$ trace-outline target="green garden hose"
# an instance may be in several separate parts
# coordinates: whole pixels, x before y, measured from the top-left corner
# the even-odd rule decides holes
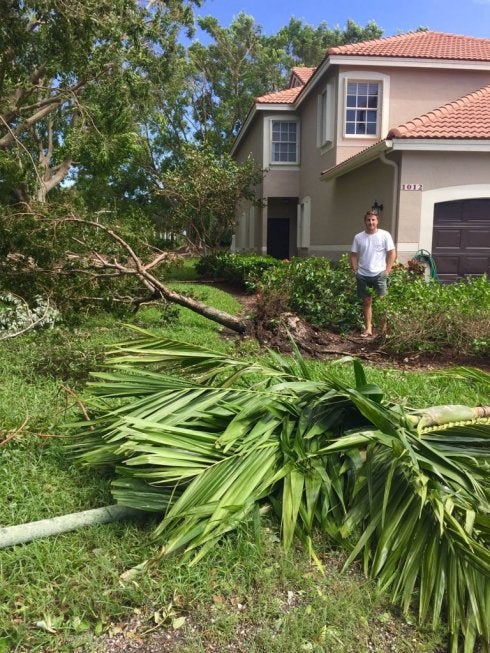
[[[436,279],[434,280],[439,280],[439,276],[438,276],[436,264],[431,254],[427,250],[421,249],[416,252],[414,259],[418,261],[427,265],[429,269],[431,278]]]

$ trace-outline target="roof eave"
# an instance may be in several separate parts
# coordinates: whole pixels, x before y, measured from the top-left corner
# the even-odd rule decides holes
[[[332,65],[381,66],[399,67],[438,68],[463,69],[490,70],[490,61],[475,59],[461,60],[463,59],[451,59],[420,57],[389,56],[385,55],[365,55],[333,54],[328,57],[329,64]]]
[[[243,138],[247,132],[257,112],[262,111],[294,111],[296,107],[296,103],[256,103],[251,108],[243,124],[240,129],[230,150],[230,154],[232,157],[235,153]]]
[[[382,140],[377,144],[368,148],[367,148],[356,155],[333,167],[322,172],[320,177],[321,181],[328,181],[342,176],[376,159],[382,154],[392,149],[394,143],[390,140]]]
[[[468,152],[484,151],[485,152],[490,151],[490,138],[440,138],[402,137],[391,137],[392,151],[450,151],[455,152],[459,151]]]

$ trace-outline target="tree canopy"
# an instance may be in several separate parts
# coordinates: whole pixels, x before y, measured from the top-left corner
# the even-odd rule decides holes
[[[293,18],[277,34],[266,35],[253,17],[240,12],[227,28],[210,15],[194,20],[193,9],[201,0],[6,0],[0,4],[0,217],[2,286],[7,290],[25,289],[26,293],[42,292],[69,299],[68,280],[73,288],[82,287],[73,277],[79,273],[81,249],[89,247],[90,237],[75,234],[83,222],[73,222],[61,232],[57,226],[63,215],[77,215],[80,219],[121,229],[126,238],[144,234],[147,246],[162,244],[152,239],[157,232],[172,234],[172,242],[185,241],[195,249],[213,249],[223,244],[233,231],[236,205],[243,198],[259,201],[253,194],[262,174],[249,161],[239,165],[229,156],[229,150],[256,96],[285,87],[292,65],[318,65],[329,45],[376,37],[382,33],[374,22],[362,27],[349,20],[345,29],[329,28],[325,22],[315,27]],[[99,297],[104,296],[100,284],[81,284]],[[203,43],[192,37],[197,25],[204,36]]]
[[[227,28],[210,15],[196,19],[207,45],[195,39],[185,46],[181,38],[183,29],[191,37],[194,26],[193,5],[200,5],[202,0],[172,0],[160,3],[154,0],[74,0],[71,4],[57,0],[5,0],[0,7],[0,204],[47,200],[48,194],[68,184],[76,186],[88,206],[96,210],[118,200],[130,199],[159,210],[151,199],[152,176],[164,166],[181,164],[187,155],[186,143],[204,144],[218,155],[227,152],[256,96],[284,87],[292,65],[318,65],[328,46],[378,37],[383,32],[373,21],[362,27],[348,20],[345,29],[329,28],[325,21],[314,27],[294,18],[274,35],[266,35],[253,17],[240,12]]]
[[[171,78],[181,26],[192,26],[191,1],[173,0],[167,3],[143,2],[136,0],[77,0],[67,3],[56,0],[6,0],[0,7],[0,169],[2,181],[0,200],[45,201],[47,194],[74,172],[97,175],[130,159],[139,147],[138,117],[145,114],[157,85],[163,85]]]

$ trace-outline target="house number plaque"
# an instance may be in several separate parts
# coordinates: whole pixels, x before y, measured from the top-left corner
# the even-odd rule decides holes
[[[410,191],[422,191],[423,189],[423,184],[417,183],[407,183],[401,185],[401,190]]]

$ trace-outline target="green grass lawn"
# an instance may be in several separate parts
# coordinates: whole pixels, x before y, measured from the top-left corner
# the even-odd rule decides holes
[[[229,536],[206,557],[191,568],[174,558],[164,559],[144,573],[128,579],[120,576],[156,551],[151,539],[153,519],[96,526],[0,551],[0,651],[106,651],[107,637],[116,636],[138,642],[147,637],[163,637],[168,651],[190,652],[218,651],[277,652],[302,651],[423,653],[441,650],[441,636],[410,624],[376,592],[376,587],[356,570],[340,573],[344,552],[330,548],[327,542],[316,543],[327,573],[321,575],[300,546],[286,556],[279,545],[278,524],[265,517]],[[89,371],[101,363],[105,345],[131,337],[124,322],[106,314],[84,320],[75,331],[59,329],[0,342],[0,526],[18,524],[112,503],[106,471],[81,468],[67,457],[64,441],[69,421],[79,418]],[[478,404],[488,400],[483,387],[424,373],[368,368],[369,381],[381,385],[393,399],[418,407],[446,403]],[[137,326],[172,337],[222,350],[237,349],[246,356],[264,355],[253,342],[221,339],[217,325],[184,309],[177,308],[175,320],[169,322],[157,306],[145,307],[128,321]],[[183,287],[200,299],[231,313],[241,308],[235,299],[219,290],[189,283],[186,277]],[[329,365],[316,361],[311,366]]]

